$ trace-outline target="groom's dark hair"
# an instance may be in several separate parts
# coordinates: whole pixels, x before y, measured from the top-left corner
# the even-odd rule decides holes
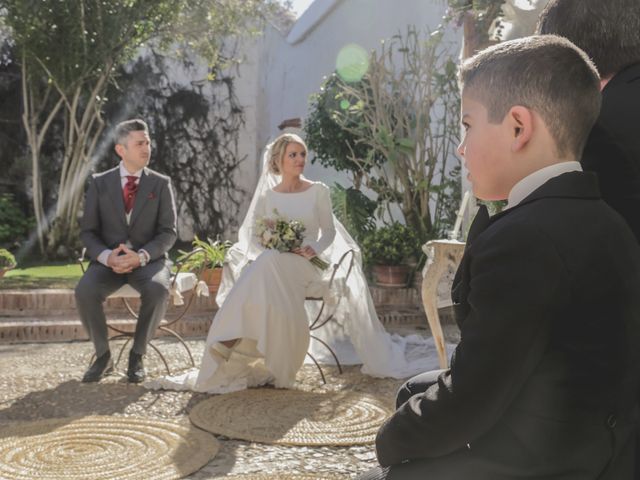
[[[149,131],[147,124],[143,120],[139,119],[133,119],[124,121],[116,125],[114,132],[114,139],[116,144],[125,145],[127,138],[130,132],[137,131],[143,131],[148,133]]]

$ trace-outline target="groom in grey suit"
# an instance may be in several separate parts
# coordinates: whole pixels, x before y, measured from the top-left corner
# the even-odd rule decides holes
[[[127,375],[130,382],[138,383],[144,380],[145,374],[142,358],[149,342],[166,311],[170,285],[170,264],[167,253],[176,240],[176,208],[170,178],[147,168],[151,151],[148,127],[143,120],[130,120],[118,124],[115,130],[115,150],[121,160],[118,166],[105,172],[95,174],[90,177],[87,189],[80,237],[86,247],[91,263],[75,289],[76,302],[81,320],[95,347],[96,359],[83,377],[83,382],[96,382],[113,369],[103,303],[108,296],[127,283],[141,294],[141,305],[129,359]]]

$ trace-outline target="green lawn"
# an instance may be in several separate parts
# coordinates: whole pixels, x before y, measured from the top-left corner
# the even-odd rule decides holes
[[[82,274],[81,267],[76,263],[71,264],[49,265],[38,265],[25,268],[18,268],[8,271],[0,281],[0,289],[23,289],[46,288],[74,288]]]

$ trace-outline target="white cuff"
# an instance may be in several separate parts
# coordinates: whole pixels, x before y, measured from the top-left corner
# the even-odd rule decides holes
[[[106,266],[109,267],[108,263],[108,259],[112,252],[113,251],[109,249],[105,249],[99,255],[98,254],[97,261]]]

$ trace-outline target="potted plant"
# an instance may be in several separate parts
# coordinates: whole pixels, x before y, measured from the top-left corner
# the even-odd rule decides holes
[[[412,229],[398,222],[377,229],[363,239],[362,244],[365,260],[371,267],[374,282],[379,286],[392,287],[403,287],[407,285],[411,267],[406,263],[409,258],[415,255],[419,247],[419,241]]]
[[[200,279],[207,283],[210,292],[215,294],[220,284],[223,264],[227,250],[231,247],[232,243],[228,241],[222,241],[217,238],[214,242],[212,239],[202,240],[196,235],[192,243],[194,250],[187,252],[179,250],[180,256],[176,259],[183,269],[199,274]]]
[[[5,249],[0,248],[0,278],[3,277],[6,272],[12,269],[16,266],[16,262],[15,258],[12,253]]]

